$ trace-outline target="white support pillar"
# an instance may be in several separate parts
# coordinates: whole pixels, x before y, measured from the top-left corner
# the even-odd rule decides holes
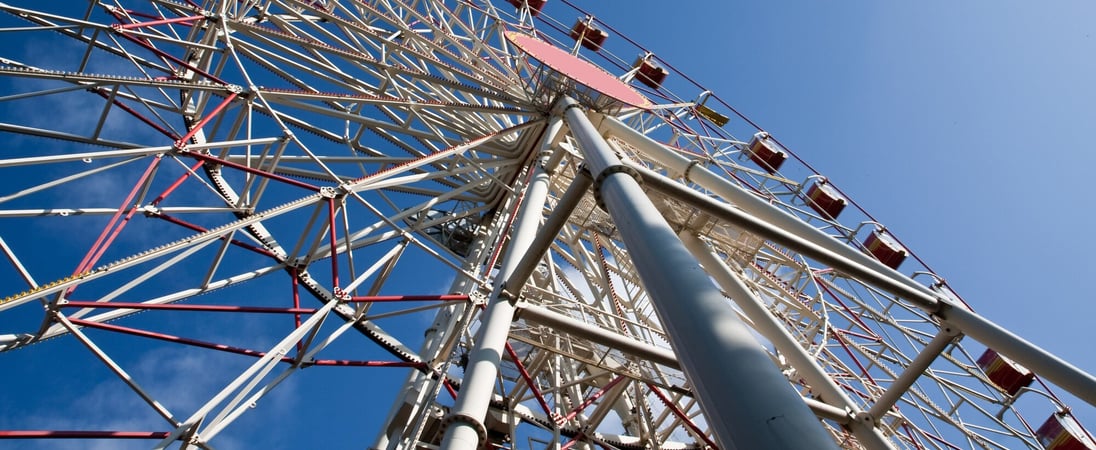
[[[674,353],[661,347],[657,347],[594,325],[580,321],[553,311],[547,308],[526,303],[518,303],[519,310],[518,314],[520,318],[584,339],[618,350],[626,354],[646,359],[652,362],[674,368],[681,368]]]
[[[441,448],[452,450],[472,450],[480,448],[486,438],[486,430],[483,422],[487,413],[507,338],[516,310],[510,299],[501,295],[505,282],[517,267],[521,259],[533,242],[541,221],[549,187],[549,176],[538,162],[531,169],[533,173],[524,195],[510,234],[510,242],[506,253],[503,257],[493,290],[485,311],[481,314],[480,327],[476,335],[474,345],[469,354],[469,359],[462,385],[449,416],[445,419],[447,424]],[[549,143],[561,126],[559,120],[551,120],[543,142]]]
[[[888,268],[896,277],[873,269],[873,265],[864,265],[780,227],[762,220],[742,210],[705,196],[643,168],[632,168],[644,177],[645,182],[677,200],[701,209],[716,218],[788,247],[795,251],[906,300],[947,322],[963,334],[980,342],[1019,363],[1091,405],[1096,405],[1096,377],[1080,369],[962,306],[953,304],[937,297],[925,287]]]
[[[812,391],[818,394],[823,403],[842,412],[857,440],[868,449],[894,449],[893,445],[870,423],[853,421],[862,411],[826,373],[770,311],[765,306],[761,299],[750,290],[737,272],[723,262],[707,245],[691,232],[685,231],[679,235],[686,246],[696,256],[707,272],[739,307],[743,313],[754,325],[756,330],[773,344],[802,378],[810,385]],[[815,407],[816,412],[823,408]]]
[[[670,170],[684,174],[686,179],[701,186],[754,217],[811,243],[868,268],[896,282],[929,295],[933,295],[930,290],[868,255],[837,240],[820,230],[772,204],[766,199],[761,198],[753,193],[700,165],[698,161],[689,159],[631,128],[612,117],[604,116],[599,125],[609,133],[624,140],[644,154]]]
[[[574,100],[563,97],[559,106],[595,179],[595,189],[617,226],[639,274],[690,382],[715,438],[723,449],[817,449],[836,448],[836,444],[801,398],[793,389],[697,262],[640,187],[635,170],[623,165]]]

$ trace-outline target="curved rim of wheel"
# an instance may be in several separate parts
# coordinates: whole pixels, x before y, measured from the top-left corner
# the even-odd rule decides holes
[[[667,63],[567,1],[454,2],[276,1],[231,3],[157,0],[129,5],[0,6],[9,47],[0,58],[2,120],[9,151],[0,161],[8,185],[0,195],[0,247],[11,264],[3,275],[11,288],[0,302],[0,349],[13,357],[53,352],[97,361],[96,376],[119,380],[110,392],[131,395],[125,406],[142,410],[131,429],[106,420],[46,431],[23,418],[0,419],[0,438],[89,438],[150,440],[165,445],[212,447],[256,404],[275,404],[283,382],[300,379],[343,382],[369,370],[368,393],[390,395],[395,404],[371,405],[384,444],[438,443],[451,416],[483,319],[477,312],[499,292],[496,270],[507,256],[514,224],[539,166],[545,170],[547,203],[534,215],[546,218],[567,203],[568,189],[589,176],[582,148],[555,108],[562,97],[575,98],[656,207],[671,226],[689,232],[693,251],[793,387],[840,446],[1040,448],[1060,429],[1091,445],[1091,438],[1045,381],[1011,358],[974,339],[978,315],[894,235],[822,175],[742,114]],[[577,194],[569,216],[513,295],[520,311],[511,329],[481,439],[610,448],[700,448],[717,446],[693,384],[687,380],[618,228],[597,193]],[[515,36],[530,36],[603,72],[647,100],[638,107],[521,50]],[[189,382],[187,399],[175,394],[185,380],[162,381],[169,373],[209,374],[210,381]]]

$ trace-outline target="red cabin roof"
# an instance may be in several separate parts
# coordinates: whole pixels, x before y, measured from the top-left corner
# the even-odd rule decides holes
[[[526,0],[507,0],[507,2],[516,8],[522,8],[527,2],[530,14],[533,16],[538,16],[544,6],[547,2],[547,0]]]
[[[637,59],[632,67],[637,69],[635,79],[645,85],[653,89],[659,89],[668,75],[668,71],[656,63],[653,59],[652,55],[646,55]]]
[[[895,240],[887,234],[877,229],[872,231],[871,235],[865,240],[864,244],[869,253],[885,265],[893,269],[897,269],[908,255],[908,252]]]
[[[770,174],[778,171],[780,167],[787,158],[788,154],[782,147],[765,132],[758,132],[751,140],[748,146],[747,151],[750,159]]]
[[[609,35],[607,32],[597,27],[587,19],[580,19],[573,26],[569,34],[572,39],[579,41],[583,47],[593,51],[599,51]]]
[[[1030,385],[1034,379],[1034,374],[1029,370],[991,349],[987,349],[976,361],[978,365],[995,385],[1010,395],[1016,395],[1022,388]]]
[[[1062,412],[1052,414],[1036,431],[1036,437],[1046,450],[1096,450],[1096,446],[1070,413]]]
[[[818,181],[809,187],[807,193],[807,204],[826,219],[835,219],[847,205],[847,200],[841,196],[833,186],[823,181]]]

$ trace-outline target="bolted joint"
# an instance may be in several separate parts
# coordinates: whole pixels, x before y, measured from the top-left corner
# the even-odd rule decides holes
[[[940,333],[950,337],[955,337],[961,334],[961,330],[957,327],[943,320],[939,320],[940,329]]]
[[[707,165],[712,160],[705,158],[701,158],[699,159],[695,159],[689,162],[684,171],[682,176],[685,181],[689,182],[693,182],[690,177],[690,172],[696,167],[702,165]]]
[[[465,413],[454,413],[445,417],[441,422],[441,434],[444,435],[447,429],[453,424],[458,422],[469,425],[475,429],[479,440],[478,448],[485,448],[488,438],[486,429],[484,425],[480,420]]]
[[[945,319],[943,315],[939,314],[930,314],[930,317],[936,322],[939,327],[939,332],[937,333],[950,337],[954,337],[962,334],[962,331],[956,326]],[[946,307],[950,308],[950,304]]]
[[[553,114],[563,116],[570,108],[582,108],[581,104],[567,96],[562,96],[564,97],[560,97],[553,109]]]
[[[149,204],[140,207],[139,210],[147,217],[157,217],[162,214],[162,210],[157,205],[153,204]]]
[[[482,307],[486,305],[488,301],[488,297],[482,292],[476,291],[468,294],[469,298],[469,302],[474,306],[478,307]]]
[[[507,301],[511,305],[515,305],[520,298],[521,294],[521,289],[518,289],[516,292],[509,289],[509,288],[505,282],[503,282],[500,287],[499,298]]]
[[[855,414],[852,419],[866,426],[871,427],[875,427],[876,423],[876,419],[869,413],[865,411],[862,411]]]
[[[320,196],[324,198],[333,199],[337,197],[339,192],[333,187],[325,186],[320,188],[319,192]]]
[[[597,206],[604,210],[606,209],[602,199],[600,187],[605,179],[612,175],[619,173],[623,173],[632,177],[637,183],[642,184],[642,178],[640,174],[636,169],[624,164],[620,164],[607,167],[597,174],[593,183],[593,193]]]
[[[335,286],[332,291],[332,295],[341,302],[349,302],[352,298],[351,293],[347,292],[340,288],[341,287]]]

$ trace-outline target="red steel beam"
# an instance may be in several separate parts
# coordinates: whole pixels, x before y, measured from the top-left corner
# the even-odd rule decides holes
[[[206,228],[193,224],[163,213],[160,213],[153,216],[198,232],[205,232],[209,230]],[[233,238],[230,243],[269,257],[275,257],[276,255],[272,252],[266,249],[241,241]],[[225,236],[218,239],[224,240]]]
[[[115,325],[93,322],[80,319],[68,318],[72,323],[83,327],[94,328],[177,343],[254,357],[263,357],[267,353],[259,351],[175,336],[171,335]],[[303,366],[376,367],[411,367],[423,369],[426,364],[419,362],[391,361],[368,361],[323,359],[304,362]],[[295,362],[293,358],[283,356],[279,361],[291,364]]]
[[[858,315],[854,312],[829,288],[824,280],[817,276],[813,276],[817,285],[821,287],[825,293],[829,294],[849,315],[851,319],[861,326],[865,330],[873,335],[877,342],[881,342],[882,338],[876,335],[874,331],[859,319]]]
[[[314,314],[318,309],[310,308],[285,308],[229,305],[207,305],[185,304],[156,304],[112,302],[76,301],[69,301],[60,305],[61,307],[92,308],[132,309],[149,310],[197,311],[210,312],[266,313],[295,314]]]
[[[78,325],[90,328],[94,328],[165,341],[232,353],[255,357],[263,357],[265,352],[192,339],[171,335],[115,325],[111,324],[100,323],[72,318],[68,318],[72,323]],[[282,357],[280,361],[292,363],[293,359],[286,357]]]
[[[143,47],[161,57],[174,62],[220,85],[228,85],[228,83],[213,75],[177,57],[157,48],[150,43],[144,41],[131,36],[119,28],[123,25],[115,25],[118,29],[120,36]]]
[[[648,383],[647,385],[651,392],[655,394],[660,400],[668,408],[703,440],[712,448],[718,450],[719,447],[704,433],[694,421],[662,392],[659,388],[652,384]]]
[[[515,364],[526,384],[533,393],[536,399],[546,414],[558,423],[559,417],[554,413],[537,387],[533,379],[524,366],[519,357],[509,342],[505,342],[505,349],[512,360]]]
[[[74,271],[74,275],[83,272],[95,264],[135,212],[136,208],[129,206],[145,181],[155,170],[162,158],[157,157],[152,160],[142,175],[112,217],[86,255]],[[119,222],[120,218],[128,206],[128,211],[126,218]],[[66,291],[66,295],[73,292],[75,285]],[[112,234],[111,229],[116,229]]]
[[[592,404],[606,393],[610,389],[620,382],[624,380],[625,376],[619,376],[606,384],[571,411],[563,418],[566,420],[571,420],[580,412]]]
[[[91,431],[69,430],[0,430],[0,439],[162,439],[166,438],[171,434],[168,432],[124,431]]]
[[[235,92],[231,92],[226,98],[196,124],[182,137],[174,144],[180,149],[184,148],[188,141],[192,138],[207,124],[230,104],[239,94]]]
[[[187,172],[183,174],[150,203],[153,205],[157,205],[161,202],[184,182],[188,178],[203,165],[206,164],[202,161],[200,161],[189,169]]]
[[[178,135],[158,124],[117,99],[111,99],[106,90],[102,88],[96,88],[93,92],[105,99],[109,100],[120,109],[128,113],[155,130],[174,140],[177,140]]]
[[[187,154],[196,159],[232,168],[288,184],[306,189],[315,192],[319,192],[320,188],[307,183],[302,182],[286,177],[257,169],[241,164],[235,163],[212,156],[197,152],[188,152]]]

